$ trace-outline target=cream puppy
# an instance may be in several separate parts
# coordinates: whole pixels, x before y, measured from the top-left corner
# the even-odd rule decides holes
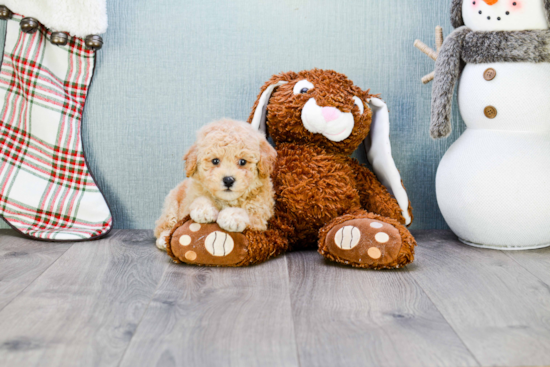
[[[274,213],[274,192],[270,177],[276,158],[276,152],[261,133],[253,129],[248,123],[227,119],[223,119],[206,125],[198,131],[196,143],[191,147],[185,156],[186,172],[188,178],[171,191],[166,198],[161,216],[156,223],[155,233],[157,248],[166,250],[166,238],[178,221],[189,215],[197,223],[217,223],[223,229],[229,232],[241,232],[248,228],[254,230],[266,230],[268,221]]]

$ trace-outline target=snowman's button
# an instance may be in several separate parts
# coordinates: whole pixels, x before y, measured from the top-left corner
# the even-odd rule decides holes
[[[492,68],[488,68],[484,73],[483,75],[485,80],[489,81],[493,80],[496,76],[496,70]]]
[[[491,106],[487,106],[484,110],[484,113],[486,117],[490,119],[494,119],[497,115],[497,110],[495,107]]]

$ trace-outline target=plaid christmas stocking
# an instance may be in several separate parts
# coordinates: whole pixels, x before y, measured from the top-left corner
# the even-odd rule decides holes
[[[70,37],[68,44],[63,46],[55,45],[50,42],[51,32],[42,25],[31,35],[20,30],[21,15],[14,15],[8,22],[3,59],[0,71],[0,102],[2,106],[0,114],[0,213],[11,226],[25,235],[37,239],[53,241],[73,241],[95,239],[108,233],[112,225],[112,218],[107,204],[88,169],[81,140],[81,119],[89,86],[94,70],[95,53],[85,47],[82,38]]]

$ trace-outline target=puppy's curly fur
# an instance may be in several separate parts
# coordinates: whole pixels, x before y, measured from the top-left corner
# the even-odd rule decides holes
[[[267,223],[274,213],[274,192],[270,176],[273,170],[276,158],[276,151],[267,141],[262,133],[255,131],[248,123],[227,119],[223,119],[205,126],[199,130],[196,142],[185,155],[187,179],[182,182],[167,195],[161,217],[156,222],[155,234],[158,248],[166,250],[166,238],[178,221],[189,215],[196,223],[210,223],[217,222],[220,227],[229,232],[242,232],[247,228],[257,231],[267,230]],[[235,181],[229,186],[223,181],[229,177]]]

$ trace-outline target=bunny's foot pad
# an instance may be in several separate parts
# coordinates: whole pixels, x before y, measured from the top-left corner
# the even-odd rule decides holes
[[[188,219],[187,221],[180,221],[172,231],[171,235],[167,239],[167,252],[173,259],[177,263],[181,262],[189,264],[212,266],[237,266],[245,260],[248,256],[248,242],[245,236],[240,233],[227,232],[220,228],[218,224],[214,223],[208,224],[200,224]]]
[[[414,260],[414,239],[407,229],[394,220],[377,216],[379,218],[340,218],[323,228],[320,243],[319,252],[325,257],[334,261],[355,267],[378,269],[393,269],[403,267]]]

